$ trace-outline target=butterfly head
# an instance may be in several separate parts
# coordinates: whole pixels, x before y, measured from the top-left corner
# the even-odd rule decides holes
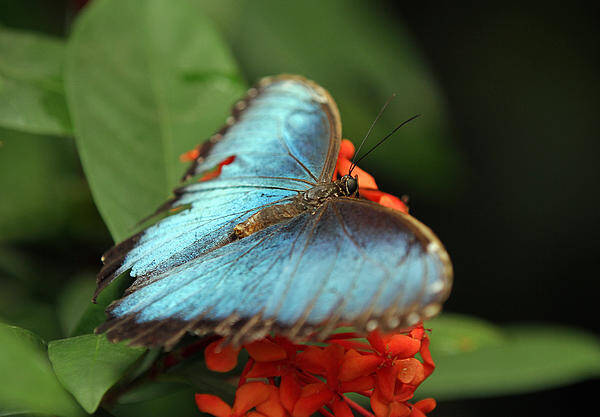
[[[349,174],[343,176],[340,180],[340,185],[341,183],[343,193],[347,196],[356,196],[358,189],[358,177],[353,177]]]

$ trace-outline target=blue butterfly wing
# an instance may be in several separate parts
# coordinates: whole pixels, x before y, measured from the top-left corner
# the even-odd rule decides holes
[[[238,102],[234,107],[233,115],[227,120],[227,125],[202,146],[201,155],[185,176],[199,175],[232,155],[236,156],[235,163],[225,167],[219,179],[262,178],[266,176],[292,178],[312,182],[331,180],[337,157],[341,132],[341,125],[337,107],[328,92],[318,85],[299,76],[285,75],[265,78],[255,87],[250,89],[246,98]]]
[[[200,154],[186,175],[187,180],[193,179],[215,168],[222,162],[233,157],[233,162],[223,166],[219,176],[209,181],[193,181],[175,191],[175,197],[161,208],[160,212],[179,211],[114,247],[103,256],[104,265],[97,278],[97,294],[119,275],[128,271],[136,280],[128,292],[133,291],[152,277],[198,257],[202,254],[228,242],[232,228],[262,208],[283,202],[320,181],[331,179],[339,148],[341,129],[338,111],[334,101],[323,88],[299,76],[283,75],[264,79],[235,105],[233,114],[228,120],[227,125],[200,148]]]
[[[249,91],[248,97],[237,104],[229,124],[200,148],[200,155],[185,176],[189,180],[203,174],[233,156],[233,162],[223,166],[219,176],[209,181],[192,182],[175,191],[175,198],[161,209],[180,210],[109,250],[103,258],[105,264],[98,277],[98,292],[119,275],[128,272],[135,280],[122,299],[116,301],[108,309],[109,319],[97,330],[107,333],[111,340],[129,339],[131,343],[149,346],[172,346],[187,332],[203,333],[212,332],[232,337],[236,342],[252,341],[274,328],[296,339],[318,327],[321,335],[326,335],[337,323],[350,323],[368,329],[376,325],[388,329],[404,326],[436,313],[448,293],[451,283],[451,267],[445,250],[429,230],[411,217],[363,200],[343,198],[330,201],[314,213],[307,212],[238,240],[231,238],[232,228],[263,208],[288,201],[317,182],[330,181],[339,149],[341,127],[336,105],[324,89],[300,77],[281,76],[268,79]]]
[[[261,337],[273,329],[293,339],[301,339],[314,332],[324,337],[338,324],[350,323],[367,331],[375,327],[390,329],[408,326],[437,313],[448,294],[452,279],[452,270],[448,256],[440,242],[427,227],[408,215],[360,199],[340,198],[327,202],[314,213],[307,212],[287,221],[266,228],[246,238],[235,241],[153,278],[143,286],[111,306],[108,320],[101,329],[113,340],[129,338],[133,344],[170,346],[186,332],[201,334],[212,332],[231,337],[236,344]]]

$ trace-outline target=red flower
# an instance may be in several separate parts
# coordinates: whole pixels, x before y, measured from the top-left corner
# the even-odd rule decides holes
[[[214,415],[216,417],[240,417],[244,416],[255,417],[285,417],[286,415],[279,400],[278,388],[261,382],[250,382],[240,386],[237,390],[233,407],[231,407],[218,397],[210,394],[196,394],[195,399],[198,407],[200,411]],[[254,407],[255,411],[251,411]]]
[[[352,409],[366,417],[420,417],[435,408],[435,400],[429,399],[413,404],[409,402],[416,388],[435,368],[429,352],[429,340],[422,326],[418,325],[402,333],[383,335],[376,331],[369,333],[367,343],[356,340],[360,335],[352,333],[339,333],[328,339],[326,346],[295,344],[282,337],[268,337],[243,346],[251,357],[242,372],[233,408],[211,394],[197,394],[196,399],[200,410],[218,417],[266,416],[271,417],[309,417],[317,411],[328,417],[352,417]],[[224,373],[236,366],[239,349],[221,345],[224,341],[220,339],[207,346],[205,353],[207,368]],[[354,392],[369,397],[373,414],[345,396],[346,392]],[[421,356],[422,362],[414,357],[418,352]]]

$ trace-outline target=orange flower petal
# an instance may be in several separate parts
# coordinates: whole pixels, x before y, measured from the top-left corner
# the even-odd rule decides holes
[[[380,199],[379,202],[380,205],[400,211],[406,214],[409,212],[408,208],[404,202],[395,196],[385,193]]]
[[[425,372],[425,379],[432,373],[435,368],[435,364],[432,358],[429,348],[430,341],[428,337],[426,336],[422,339],[421,348],[419,352],[423,361],[424,368]]]
[[[327,367],[327,359],[323,352],[325,350],[316,346],[309,346],[306,350],[298,355],[296,362],[299,368],[307,372],[320,375],[325,375]]]
[[[355,147],[351,141],[347,139],[342,139],[340,146],[339,156],[347,159],[351,159],[354,155],[355,151]]]
[[[288,361],[289,360],[294,360],[296,356],[298,347],[286,338],[282,336],[275,336],[274,338],[274,342],[280,346],[285,349]]]
[[[250,411],[245,414],[245,417],[269,417],[259,412],[255,411]]]
[[[377,189],[378,188],[374,178],[369,174],[367,172],[356,166],[355,166],[352,172],[352,176],[357,176],[358,180],[359,188]],[[347,175],[349,171],[352,164],[350,160],[345,158],[338,158],[336,165],[336,168],[339,176]]]
[[[376,373],[377,377],[376,382],[376,390],[378,390],[381,396],[381,398],[388,402],[392,400],[395,390],[398,371],[398,367],[394,366],[389,367],[385,367],[378,369]]]
[[[343,363],[342,363],[339,375],[339,380],[344,382],[353,380],[359,377],[368,375],[374,372],[384,359],[375,355],[362,355],[353,349],[349,349],[345,354]]]
[[[232,410],[233,414],[237,416],[241,416],[251,409],[264,402],[270,397],[272,387],[262,382],[248,382],[237,389],[235,397],[235,401]]]
[[[199,154],[200,154],[199,149],[195,148],[180,155],[179,158],[181,162],[189,162],[193,161],[198,158]]]
[[[217,177],[221,174],[223,166],[231,164],[235,159],[235,155],[232,155],[227,158],[219,163],[217,167],[215,169],[204,174],[198,181],[203,182]]]
[[[264,415],[268,417],[286,417],[287,413],[286,411],[282,406],[280,402],[275,402],[269,400],[257,406],[257,410]]]
[[[434,398],[427,398],[425,399],[421,400],[414,404],[414,407],[417,408],[424,413],[428,413],[432,411],[436,408],[437,404]]]
[[[335,344],[329,344],[324,350],[326,375],[326,379],[329,386],[333,389],[337,386],[340,369],[342,363],[344,359],[344,349],[342,346]]]
[[[296,378],[293,374],[287,374],[282,376],[281,383],[279,388],[281,401],[284,407],[288,412],[292,412],[296,403],[300,397],[301,393],[301,388]]]
[[[277,344],[267,339],[262,339],[244,346],[245,348],[253,359],[258,362],[269,362],[281,360],[286,359],[287,355],[285,349]]]
[[[367,391],[373,389],[375,386],[375,377],[370,375],[364,376],[358,378],[351,381],[343,382],[339,384],[339,391],[344,393],[347,392],[352,392]]]
[[[422,411],[417,408],[413,407],[413,408],[409,416],[410,417],[426,417],[426,416]]]
[[[295,404],[292,414],[293,417],[309,417],[313,414],[328,402],[330,401],[334,394],[322,383],[315,383],[303,387],[301,397]]]
[[[411,413],[411,408],[405,404],[400,402],[392,402],[390,405],[390,412],[389,417],[407,417],[412,414]]]
[[[393,396],[394,401],[398,401],[401,402],[406,401],[412,398],[417,387],[415,385],[405,384],[399,383],[396,387],[396,391],[394,397]]]
[[[410,332],[409,331],[409,336],[415,339],[421,340],[423,339],[425,335],[425,331],[422,323],[419,324],[414,326]]]
[[[424,373],[423,364],[415,358],[409,358],[395,362],[399,369],[398,380],[403,383],[417,385],[421,383],[424,378]]]
[[[210,414],[216,417],[229,417],[232,411],[231,407],[227,404],[220,398],[214,395],[206,394],[195,394],[195,400],[198,407],[199,411]]]
[[[317,383],[308,384],[302,387],[301,390],[301,397],[306,397],[320,392],[327,389],[326,385],[322,382],[315,382]]]
[[[246,375],[247,378],[260,378],[280,376],[283,372],[284,362],[280,361],[273,362],[255,362],[251,369]]]
[[[370,402],[371,408],[377,417],[389,417],[389,403],[382,398],[378,389],[375,389],[372,396],[371,395]]]
[[[331,406],[331,410],[332,410],[335,417],[354,417],[354,416],[350,408],[346,402],[342,400],[338,400],[333,402]]]
[[[368,334],[367,339],[375,351],[376,351],[380,354],[384,354],[386,350],[384,341],[382,337],[380,332],[378,330],[374,330]]]
[[[353,156],[355,151],[354,145],[350,141],[346,139],[342,139],[340,146],[340,150],[338,156],[332,179],[334,181],[338,179],[338,175],[342,172],[347,173],[349,169],[350,165],[350,160]],[[343,173],[339,176],[344,175]]]
[[[275,387],[271,386],[271,393],[267,401],[260,404],[256,407],[256,410],[261,413],[268,417],[286,417],[286,412],[281,403],[280,398],[279,390]]]
[[[220,169],[215,169],[215,170],[204,173],[202,177],[197,180],[201,182],[202,182],[210,180],[216,178],[220,175]]]
[[[378,187],[373,176],[372,176],[365,171],[358,167],[355,167],[352,172],[352,176],[357,176],[358,180],[359,188],[378,189]]]
[[[208,369],[218,372],[228,372],[235,368],[237,364],[238,356],[240,349],[228,345],[222,346],[223,339],[220,339],[213,342],[207,346],[204,352],[206,365]]]
[[[338,157],[336,164],[336,174],[341,177],[342,176],[348,174],[350,168],[352,163],[351,163],[350,159],[343,157]]]
[[[404,202],[398,198],[390,194],[377,190],[371,189],[359,188],[359,192],[360,196],[369,200],[377,203],[383,206],[391,208],[402,212],[408,214],[408,208]]]
[[[421,346],[421,340],[416,340],[408,336],[399,334],[394,334],[396,335],[391,336],[387,342],[386,345],[390,354],[394,357],[402,358],[406,358],[413,357],[420,350]]]

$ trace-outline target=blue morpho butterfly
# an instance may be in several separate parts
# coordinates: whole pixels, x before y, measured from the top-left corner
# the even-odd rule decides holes
[[[104,265],[98,276],[96,295],[119,275],[127,272],[135,279],[122,298],[112,303],[107,310],[109,317],[98,329],[114,341],[128,339],[135,345],[172,347],[187,332],[198,334],[217,333],[238,344],[260,338],[273,331],[295,340],[311,337],[324,338],[339,324],[350,324],[361,330],[404,328],[436,314],[449,294],[452,278],[452,268],[446,251],[431,230],[409,215],[359,198],[357,179],[347,175],[332,181],[341,139],[341,122],[336,104],[328,92],[318,85],[300,76],[281,75],[264,79],[236,104],[226,125],[199,148],[199,155],[183,179],[188,180],[209,171],[234,155],[234,162],[223,166],[220,175],[208,181],[193,181],[174,191],[175,197],[160,208],[158,212],[176,212],[112,248],[102,257]]]

